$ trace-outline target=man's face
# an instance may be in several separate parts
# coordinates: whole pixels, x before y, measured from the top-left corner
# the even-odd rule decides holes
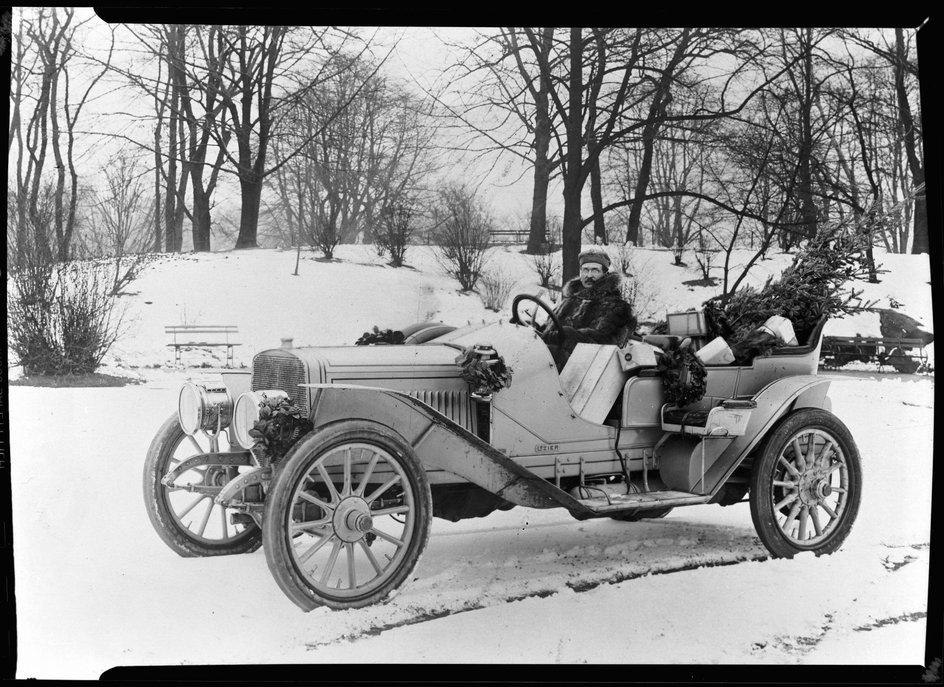
[[[602,264],[591,262],[586,262],[581,267],[579,277],[583,286],[586,288],[598,281],[604,276],[604,268]]]

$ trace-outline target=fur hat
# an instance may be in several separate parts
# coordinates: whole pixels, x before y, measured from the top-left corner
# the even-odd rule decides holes
[[[583,266],[585,263],[590,262],[601,264],[605,270],[609,269],[611,262],[607,253],[597,249],[590,249],[580,253],[578,257],[579,266]]]

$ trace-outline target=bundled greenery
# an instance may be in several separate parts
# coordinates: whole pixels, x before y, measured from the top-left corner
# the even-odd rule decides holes
[[[268,466],[281,459],[301,436],[313,429],[313,425],[299,406],[292,403],[287,398],[267,398],[260,403],[259,419],[247,433],[257,440],[251,449],[253,455],[261,466]]]
[[[370,332],[365,332],[355,343],[355,345],[388,344],[398,345],[404,343],[405,339],[403,332],[389,329],[381,330],[375,325]]]
[[[475,347],[465,347],[455,361],[462,371],[462,378],[472,386],[474,395],[488,396],[511,385],[513,370],[505,365],[504,360],[500,355],[494,359],[484,359],[475,351]]]
[[[865,308],[859,297],[862,292],[848,287],[848,282],[868,276],[868,267],[865,254],[868,238],[850,225],[823,231],[812,239],[802,248],[776,281],[771,276],[760,290],[749,286],[707,300],[704,305],[709,339],[722,335],[733,350],[746,348],[751,334],[771,316],[778,315],[790,319],[799,342],[805,342],[821,318],[842,316]]]
[[[690,347],[685,346],[667,352],[659,356],[657,362],[657,367],[661,375],[665,401],[676,406],[681,407],[697,402],[703,397],[706,389],[706,370],[703,364]]]

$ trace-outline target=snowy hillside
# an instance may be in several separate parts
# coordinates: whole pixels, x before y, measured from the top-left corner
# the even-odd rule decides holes
[[[127,333],[105,360],[107,368],[168,367],[175,359],[163,326],[178,324],[222,324],[239,326],[237,364],[249,365],[255,352],[280,345],[282,337],[293,337],[295,346],[350,344],[373,326],[398,328],[429,319],[455,325],[506,318],[511,299],[502,312],[487,311],[477,293],[459,293],[457,282],[444,274],[432,247],[413,247],[407,253],[408,268],[389,268],[370,245],[344,245],[337,248],[335,261],[322,261],[305,252],[295,277],[296,252],[264,249],[161,257],[149,265],[120,301],[126,312]],[[636,315],[640,321],[664,319],[666,313],[700,307],[704,300],[720,292],[720,288],[684,284],[702,278],[697,263],[688,255],[689,267],[674,266],[671,252],[636,248],[631,252],[632,272],[640,284]],[[928,257],[877,253],[877,260],[885,271],[879,284],[856,283],[864,299],[884,308],[897,301],[902,311],[924,323],[926,330],[933,331]],[[511,293],[543,294],[530,256],[522,254],[520,245],[495,248],[486,271],[500,271],[515,283]],[[877,314],[866,313],[829,322],[825,334],[879,336]],[[753,267],[746,283],[760,286],[771,276],[777,278],[793,257],[776,253]],[[219,349],[186,353],[188,366],[222,364],[226,357]],[[734,253],[731,270],[735,277],[750,256],[747,251]]]
[[[862,371],[835,375],[830,390],[834,412],[849,426],[862,454],[865,487],[859,517],[845,546],[833,556],[771,560],[756,536],[747,504],[677,508],[664,519],[623,524],[606,518],[579,522],[561,510],[514,509],[456,523],[434,519],[429,545],[411,578],[389,602],[360,610],[301,612],[283,595],[270,575],[263,550],[242,556],[183,559],[162,543],[147,520],[141,494],[141,468],[151,437],[174,409],[181,381],[211,375],[223,353],[184,352],[185,367],[176,368],[163,326],[186,323],[238,325],[237,365],[250,365],[253,354],[293,336],[295,345],[353,343],[365,330],[435,320],[457,325],[509,316],[484,309],[478,294],[460,294],[426,247],[410,248],[405,269],[385,267],[370,246],[341,246],[333,263],[305,256],[295,277],[295,252],[258,250],[155,259],[122,299],[129,330],[106,361],[105,373],[140,378],[145,383],[113,388],[9,388],[19,678],[94,679],[111,667],[148,665],[382,663],[663,664],[896,666],[918,679],[924,670],[926,632],[939,639],[940,618],[928,618],[934,377]],[[675,267],[670,252],[636,250],[633,271],[651,290],[644,318],[699,306],[715,289],[682,284],[700,278],[697,266]],[[864,296],[887,308],[892,298],[933,332],[928,256],[879,255],[886,272],[878,285],[863,284]],[[539,291],[529,257],[512,247],[496,249],[492,264],[517,281],[513,293]],[[878,334],[877,315],[831,322],[826,333]],[[776,255],[760,264],[752,282],[759,284],[789,263],[789,256]]]

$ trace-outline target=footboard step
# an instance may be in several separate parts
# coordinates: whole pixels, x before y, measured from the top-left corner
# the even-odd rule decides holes
[[[598,512],[605,512],[625,510],[632,508],[646,509],[698,504],[707,502],[711,497],[707,495],[696,495],[688,492],[667,490],[657,492],[637,493],[622,495],[602,495],[584,499],[579,499],[580,503]],[[592,487],[584,487],[588,489],[592,494]]]

